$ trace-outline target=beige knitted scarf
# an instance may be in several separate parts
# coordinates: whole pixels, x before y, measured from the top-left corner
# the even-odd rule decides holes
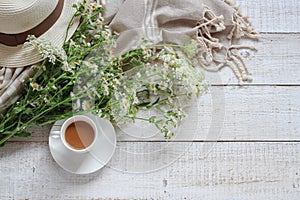
[[[203,68],[209,71],[218,71],[224,67],[230,67],[240,81],[251,81],[251,75],[247,67],[244,59],[238,51],[242,48],[254,48],[246,45],[241,45],[244,38],[257,39],[257,34],[252,27],[248,19],[242,15],[236,5],[230,0],[106,0],[102,0],[105,7],[105,17],[106,21],[114,31],[120,33],[117,43],[117,47],[114,53],[123,53],[139,46],[143,38],[153,43],[157,43],[161,42],[168,43],[184,44],[190,38],[194,38],[198,44],[197,51],[192,59],[196,60]],[[0,67],[0,113],[16,101],[22,89],[22,80],[32,72],[31,67],[27,67],[14,69],[4,67]]]
[[[117,42],[116,55],[138,47],[141,43],[143,38],[152,43],[174,43],[182,45],[192,38],[197,41],[198,46],[193,58],[202,67],[209,71],[218,71],[225,67],[231,68],[240,82],[247,81],[251,81],[251,75],[246,65],[246,63],[239,50],[245,48],[256,49],[252,46],[246,45],[242,45],[244,39],[257,39],[258,34],[253,28],[247,17],[243,16],[236,5],[232,0],[109,0],[104,3],[105,7],[105,17],[111,28],[120,34]]]

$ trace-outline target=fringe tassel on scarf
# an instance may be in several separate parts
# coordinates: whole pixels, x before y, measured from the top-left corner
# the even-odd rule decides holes
[[[231,0],[225,0],[226,3],[234,8],[235,12],[232,19],[233,21],[233,26],[226,38],[230,41],[230,47],[225,47],[215,35],[220,32],[225,31],[226,29],[223,16],[217,16],[212,12],[210,8],[204,6],[203,17],[197,24],[198,30],[197,40],[198,44],[198,49],[196,55],[198,62],[205,70],[213,72],[217,72],[225,67],[229,67],[233,72],[239,81],[240,84],[247,81],[252,81],[252,75],[249,70],[245,60],[239,51],[241,49],[245,49],[256,50],[255,46],[243,45],[236,45],[232,44],[232,40],[238,40],[244,37],[257,40],[258,38],[258,32],[255,31],[251,24],[247,16],[242,15],[237,5]],[[217,53],[219,55],[221,51],[225,55],[225,59],[223,60],[218,59]]]

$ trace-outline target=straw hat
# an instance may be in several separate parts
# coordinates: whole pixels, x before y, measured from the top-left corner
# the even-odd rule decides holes
[[[73,4],[78,2],[80,0],[0,0],[0,66],[14,68],[31,65],[43,60],[38,51],[33,47],[28,47],[23,45],[29,35],[34,35],[37,37],[43,38],[51,42],[52,45],[61,47],[63,45],[66,35],[68,26],[76,10],[72,6]],[[77,18],[70,29],[69,29],[67,38],[70,38],[75,31],[79,22]]]

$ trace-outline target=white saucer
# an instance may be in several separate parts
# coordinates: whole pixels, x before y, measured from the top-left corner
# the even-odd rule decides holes
[[[49,145],[50,151],[55,161],[65,170],[71,173],[78,174],[87,174],[92,173],[100,169],[106,165],[112,157],[115,150],[116,144],[116,136],[114,128],[109,121],[90,114],[87,114],[96,124],[99,135],[97,140],[95,144],[89,152],[80,154],[75,153],[66,148],[63,144],[60,138],[57,134],[52,134],[52,132],[60,130],[62,125],[65,120],[62,120],[55,123],[50,132],[49,139]]]

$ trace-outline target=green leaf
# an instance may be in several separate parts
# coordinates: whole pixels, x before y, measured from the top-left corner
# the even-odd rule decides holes
[[[149,102],[146,102],[139,104],[138,107],[146,107],[151,103]]]
[[[20,131],[22,132],[18,132],[16,135],[16,136],[21,137],[27,137],[31,136],[31,133],[24,131]]]
[[[12,111],[13,113],[17,114],[23,111],[23,107],[14,107]]]
[[[158,97],[155,102],[154,102],[147,106],[147,108],[150,108],[158,103],[159,103],[160,99],[160,97]]]

